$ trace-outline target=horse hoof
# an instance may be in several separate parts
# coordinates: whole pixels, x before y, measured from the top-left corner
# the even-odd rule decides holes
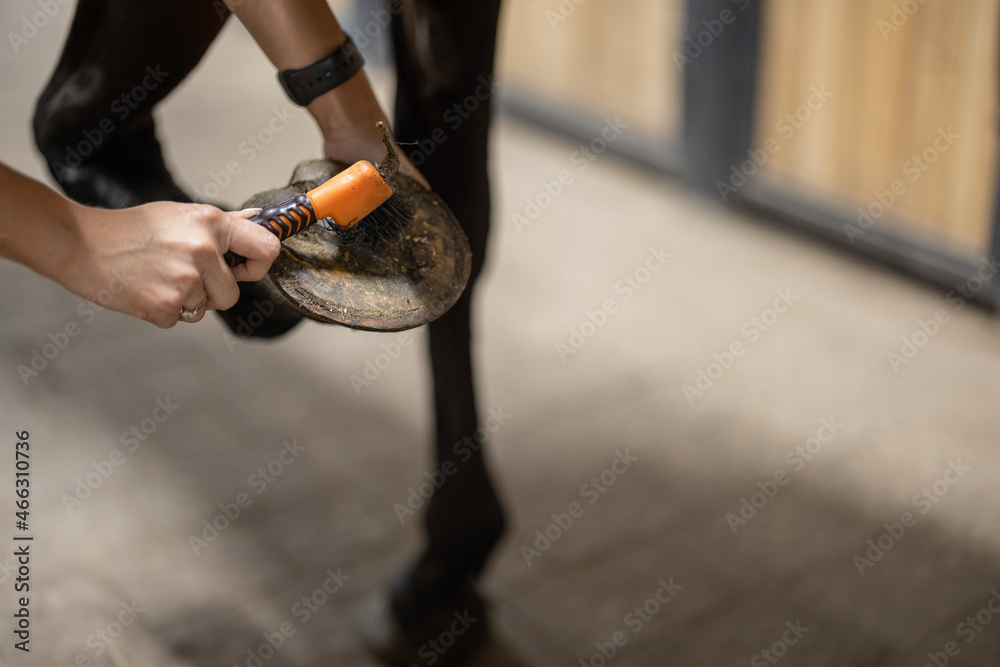
[[[370,597],[358,612],[359,629],[368,650],[377,660],[392,667],[413,667],[435,665],[445,667],[464,664],[486,642],[488,635],[487,610],[484,601],[469,584],[456,594],[427,608],[403,614],[398,611],[390,595],[380,592]]]

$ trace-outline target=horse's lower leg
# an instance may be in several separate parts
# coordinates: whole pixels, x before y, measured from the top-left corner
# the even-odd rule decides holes
[[[453,649],[455,656],[484,637],[485,623],[481,602],[471,585],[502,533],[504,524],[502,509],[487,472],[480,440],[475,439],[479,426],[473,380],[470,321],[472,290],[484,260],[490,212],[490,197],[487,170],[487,142],[490,119],[489,99],[499,4],[498,0],[475,3],[452,0],[415,0],[393,24],[398,77],[395,132],[401,142],[412,142],[447,132],[447,141],[436,143],[434,153],[410,155],[431,184],[453,210],[469,238],[473,254],[472,276],[465,294],[451,311],[429,326],[435,407],[435,458],[438,469],[454,470],[430,500],[426,520],[428,542],[423,553],[393,591],[393,611],[406,637],[414,647],[437,636],[454,621],[453,613],[478,615],[478,626],[463,635],[465,646]],[[463,107],[457,128],[447,114],[470,99],[479,101],[476,111]]]
[[[485,429],[479,430],[475,400],[470,343],[470,295],[468,291],[448,314],[430,325],[430,343],[435,405],[435,465],[445,476],[443,484],[436,489],[429,503],[426,517],[427,543],[425,550],[394,591],[394,605],[396,613],[414,623],[433,625],[433,618],[427,618],[428,611],[447,606],[445,620],[451,623],[451,612],[465,612],[461,605],[479,605],[471,583],[480,573],[491,551],[502,534],[504,523],[503,512],[485,465],[483,447]]]

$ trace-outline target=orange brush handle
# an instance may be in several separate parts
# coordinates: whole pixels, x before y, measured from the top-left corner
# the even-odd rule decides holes
[[[362,160],[349,167],[321,185],[307,193],[318,219],[329,217],[339,226],[344,229],[350,229],[360,220],[376,209],[392,195],[392,190],[370,162]]]
[[[301,231],[319,220],[329,217],[343,230],[351,229],[363,218],[370,214],[392,195],[392,190],[369,161],[359,161],[309,192],[276,205],[265,208],[250,218],[283,240]],[[228,265],[232,267],[245,261],[244,257],[228,251],[224,256]]]

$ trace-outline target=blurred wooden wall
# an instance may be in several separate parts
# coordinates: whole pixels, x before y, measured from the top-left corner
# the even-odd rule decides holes
[[[768,182],[840,208],[853,219],[897,180],[906,188],[876,225],[898,225],[931,241],[969,254],[987,251],[991,236],[997,163],[997,73],[1000,0],[763,0],[755,147],[774,137],[782,145],[762,170]],[[499,77],[541,102],[591,115],[619,114],[648,136],[680,139],[682,76],[672,57],[683,45],[685,0],[505,0],[499,52]],[[833,96],[788,138],[777,124],[807,101],[814,86],[829,89]],[[917,179],[911,159],[934,147],[939,131],[950,129],[960,137]]]
[[[761,145],[769,136],[782,140],[781,148],[769,159],[765,170],[776,179],[816,196],[841,202],[855,214],[857,205],[866,207],[897,178],[906,189],[879,224],[892,216],[907,228],[927,233],[938,240],[975,253],[985,252],[990,240],[997,154],[997,39],[1000,28],[1000,1],[988,0],[766,0],[764,10],[756,144]],[[825,86],[833,95],[790,139],[783,140],[776,124],[807,100],[812,86]],[[925,171],[910,159],[933,147],[939,130],[949,128],[960,137]]]
[[[594,116],[619,115],[641,133],[662,138],[677,138],[680,132],[680,95],[682,75],[674,63],[673,55],[680,45],[683,27],[684,0],[505,0],[502,9],[502,23],[498,54],[498,73],[501,79],[543,102],[547,101]]]

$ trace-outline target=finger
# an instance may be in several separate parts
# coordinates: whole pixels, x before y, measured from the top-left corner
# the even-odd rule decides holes
[[[207,296],[206,310],[227,310],[236,304],[240,293],[236,278],[219,253],[203,273],[204,289]]]
[[[162,329],[169,329],[176,325],[179,320],[179,316],[175,316],[172,318],[167,318],[144,314],[136,315],[139,319],[146,321]]]
[[[190,309],[194,311],[194,315],[189,317],[185,316],[185,312],[181,311],[178,315],[177,323],[193,324],[201,321],[205,316],[208,311],[207,304],[200,304],[195,307]]]
[[[168,316],[139,310],[141,311],[130,312],[130,314],[137,318],[150,323],[162,329],[169,329],[176,325],[180,318],[178,313]]]
[[[259,280],[265,276],[271,264],[280,252],[280,241],[268,230],[235,214],[228,214],[231,222],[224,238],[220,239],[223,244],[223,250],[229,250],[247,258],[247,261],[233,268],[231,272],[237,281],[252,281]]]
[[[222,257],[224,249],[216,238],[217,234],[206,234],[196,243],[197,251],[193,256],[194,263],[197,273],[194,280],[187,285],[183,306],[193,310],[204,301],[203,311],[215,309],[226,310],[236,303],[239,296],[239,289],[235,279]],[[229,220],[241,220],[216,210],[212,227],[220,227],[228,224]]]
[[[179,312],[177,322],[190,323],[195,323],[201,321],[210,307],[210,300],[205,290],[200,289],[190,292]]]
[[[133,306],[122,311],[140,319],[149,322],[162,329],[169,329],[176,325],[180,319],[180,309],[183,303],[178,287],[161,284],[155,284],[143,290],[139,298],[134,302]]]
[[[198,264],[205,293],[207,297],[206,310],[227,310],[237,303],[240,293],[236,277],[223,258],[223,254],[233,246],[233,239],[239,236],[239,231],[270,236],[273,243],[278,241],[269,232],[246,219],[261,210],[256,208],[249,208],[241,211],[229,213],[216,209],[212,213],[213,223],[212,227],[215,231],[213,242],[214,250],[210,258],[204,258]]]

